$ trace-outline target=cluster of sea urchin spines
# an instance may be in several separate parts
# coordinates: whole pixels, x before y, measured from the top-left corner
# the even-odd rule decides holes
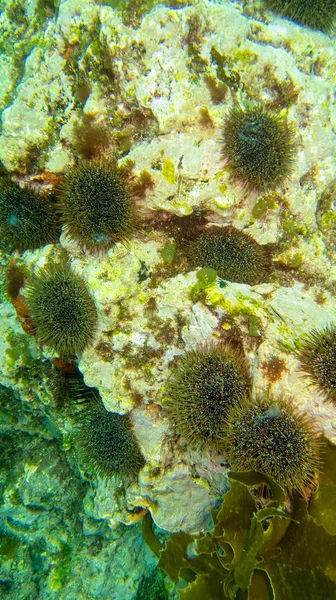
[[[317,431],[311,420],[305,414],[301,414],[295,407],[292,400],[286,401],[282,398],[276,401],[267,396],[252,399],[246,396],[240,403],[233,406],[229,412],[223,432],[223,449],[232,469],[240,471],[258,471],[268,476],[288,491],[291,495],[296,492],[304,496],[306,489],[315,482],[315,478],[320,466],[319,452],[320,444]]]
[[[33,250],[43,246],[57,241],[59,233],[59,226],[57,217],[53,206],[48,199],[39,195],[32,190],[23,188],[6,177],[1,180],[0,193],[0,215],[2,244],[11,252],[15,250],[21,251],[28,250]]]
[[[270,111],[259,105],[251,105],[244,109],[239,106],[234,106],[225,120],[223,128],[223,140],[222,153],[233,180],[249,191],[263,192],[277,188],[291,173],[295,152],[295,146],[293,129],[289,127],[285,117]]]
[[[76,445],[80,459],[87,470],[103,478],[114,476],[124,478],[136,476],[145,463],[139,445],[133,432],[129,416],[107,411],[99,401],[90,404],[80,412],[76,429]]]
[[[96,331],[98,318],[97,311],[94,301],[89,292],[82,276],[78,274],[67,264],[52,264],[49,269],[40,270],[38,274],[34,276],[28,285],[27,292],[27,302],[29,310],[29,314],[35,328],[38,341],[47,346],[62,356],[69,357],[82,353],[87,346],[92,343]]]
[[[312,329],[308,335],[301,341],[298,353],[298,358],[300,362],[300,368],[303,374],[307,375],[312,386],[313,384],[325,398],[336,402],[336,324],[330,324],[321,329]]]
[[[332,30],[336,17],[336,0],[265,0],[266,7],[300,24],[316,29],[327,32]]]
[[[202,346],[180,358],[176,369],[168,383],[165,406],[169,417],[175,425],[177,432],[183,436],[193,448],[206,446],[217,447],[224,422],[230,407],[251,390],[251,379],[249,365],[243,353],[228,344],[221,343]]]
[[[81,161],[65,173],[63,183],[58,187],[57,194],[59,199],[58,206],[61,220],[68,235],[86,249],[90,251],[103,251],[109,249],[118,241],[124,241],[130,236],[134,229],[134,207],[123,169],[119,168],[114,160],[105,161],[101,159],[97,159],[90,161]]]
[[[190,247],[190,255],[193,266],[205,267],[214,269],[219,277],[225,280],[253,285],[257,284],[268,271],[270,259],[267,249],[263,246],[257,243],[250,235],[231,226],[227,227],[214,227],[203,232]]]

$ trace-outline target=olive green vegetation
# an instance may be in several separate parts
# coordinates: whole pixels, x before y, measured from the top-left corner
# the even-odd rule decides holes
[[[298,353],[298,357],[300,361],[301,371],[307,375],[311,383],[327,398],[336,402],[336,324],[331,324],[321,329],[313,329],[300,343],[300,348]]]
[[[213,269],[205,267],[198,270],[196,274],[197,281],[195,285],[190,289],[189,296],[192,303],[203,302],[206,300],[206,290],[210,287],[216,282],[217,278],[217,272]]]
[[[67,264],[51,264],[49,269],[41,270],[31,280],[28,285],[27,298],[29,313],[36,331],[37,337],[39,342],[46,345],[61,356],[68,357],[79,354],[93,341],[97,325],[97,311],[93,300],[86,286],[84,279]]]
[[[276,113],[270,111],[259,105],[249,106],[244,109],[239,106],[232,108],[224,123],[223,130],[223,142],[222,153],[233,180],[249,191],[263,192],[277,188],[291,173],[295,154],[295,145],[293,129],[287,124],[286,118]]]
[[[96,402],[91,402],[77,414],[77,425],[76,444],[80,460],[88,471],[101,477],[119,476],[124,477],[135,477],[146,462],[142,455],[137,441],[131,427],[131,423],[128,415],[122,415],[107,411],[98,397]]]
[[[179,359],[178,365],[167,385],[165,406],[169,417],[175,425],[178,432],[184,436],[191,447],[216,446],[221,438],[222,430],[229,408],[249,392],[251,385],[249,366],[243,353],[233,348],[228,344],[221,343],[200,347]]]
[[[296,497],[289,502],[280,486],[264,475],[252,472],[234,473],[229,474],[230,487],[219,510],[213,512],[213,531],[195,537],[184,533],[172,534],[164,545],[156,538],[157,544],[153,543],[154,533],[144,521],[143,535],[150,548],[154,548],[159,558],[159,565],[175,583],[184,579],[186,587],[178,590],[179,600],[270,600],[286,600],[332,598],[336,597],[336,582],[334,574],[334,558],[336,550],[335,509],[336,468],[336,447],[328,443],[323,457],[322,474],[317,489],[313,492],[310,504]],[[268,489],[269,496],[260,497],[261,489]]]
[[[336,179],[333,179],[326,187],[319,198],[316,210],[316,219],[319,229],[322,234],[327,253],[330,259],[334,262],[336,261],[336,213],[335,209],[336,203]]]
[[[206,287],[216,282],[217,277],[217,273],[215,269],[204,267],[199,270],[196,275],[198,282]]]
[[[1,245],[4,249],[10,252],[17,250],[21,251],[39,248],[47,244],[58,241],[59,229],[56,215],[52,204],[45,198],[40,196],[31,190],[22,188],[5,177],[1,178],[0,193],[0,223]]]
[[[250,470],[259,471],[267,475],[284,488],[291,494],[296,493],[305,494],[305,489],[313,483],[319,468],[319,443],[314,432],[314,426],[305,415],[298,413],[291,401],[285,402],[282,398],[276,402],[267,395],[256,399],[246,398],[232,407],[228,414],[223,433],[223,446],[227,460],[233,469],[244,471]]]
[[[253,285],[257,284],[265,274],[268,268],[269,262],[268,254],[266,249],[255,241],[251,236],[233,227],[226,227],[220,228],[216,227],[205,231],[201,234],[191,246],[190,251],[190,256],[193,266],[205,267],[215,270],[220,278],[235,282]]]
[[[163,571],[157,567],[152,569],[144,575],[139,584],[136,596],[134,600],[168,600],[173,597],[170,595],[172,584]]]
[[[266,7],[277,12],[283,16],[300,24],[308,26],[314,29],[328,32],[332,30],[336,17],[336,0],[265,0]]]
[[[104,161],[99,158],[90,162],[80,162],[66,173],[63,184],[58,188],[59,208],[62,222],[68,235],[86,249],[93,251],[106,250],[119,241],[125,240],[133,230],[133,204],[128,191],[124,173],[119,169],[114,161]]]
[[[122,15],[125,23],[135,27],[139,26],[144,15],[149,12],[158,4],[163,4],[172,8],[180,8],[192,4],[192,0],[164,0],[162,3],[161,0],[97,0],[101,4],[107,4],[118,10]]]
[[[160,251],[160,253],[162,257],[163,262],[167,265],[168,265],[172,264],[175,259],[176,255],[177,248],[177,244],[175,239],[170,240],[172,241],[167,242],[164,246]]]

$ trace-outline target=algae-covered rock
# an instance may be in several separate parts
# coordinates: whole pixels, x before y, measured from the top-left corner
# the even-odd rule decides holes
[[[335,262],[336,254],[336,182],[334,179],[322,193],[317,205],[316,212],[316,218],[319,229],[322,233],[324,242],[329,256],[332,261]]]
[[[298,504],[299,530],[279,500],[281,515],[259,513],[247,486],[234,482],[228,494],[227,465],[221,449],[189,448],[165,413],[164,398],[177,358],[204,344],[231,343],[246,354],[255,390],[266,389],[276,397],[293,397],[293,403],[317,421],[328,440],[336,441],[336,408],[315,393],[301,373],[296,348],[311,328],[324,327],[335,319],[334,184],[334,50],[332,38],[319,31],[311,31],[262,8],[260,3],[203,0],[195,5],[183,1],[126,3],[77,0],[42,2],[4,0],[1,7],[0,159],[14,180],[37,191],[59,191],[65,171],[82,159],[115,158],[134,188],[136,224],[129,240],[116,243],[108,252],[89,254],[63,231],[58,243],[18,256],[1,255],[0,381],[25,401],[18,425],[6,408],[1,414],[10,427],[8,457],[16,466],[1,485],[5,491],[2,515],[9,510],[12,530],[4,532],[3,552],[9,557],[0,573],[0,592],[8,590],[16,598],[21,584],[27,597],[37,597],[37,573],[42,573],[41,594],[52,598],[113,597],[134,598],[140,580],[139,596],[151,588],[136,560],[143,548],[137,524],[148,510],[159,527],[179,534],[187,570],[194,545],[189,548],[190,536],[211,529],[210,515],[225,495],[221,517],[227,529],[234,532],[233,515],[243,525],[235,546],[218,534],[226,559],[205,535],[197,543],[207,557],[180,598],[235,596],[237,583],[244,589],[250,576],[250,597],[261,599],[271,580],[280,599],[279,578],[291,579],[295,556],[289,544],[278,563],[268,554],[255,569],[261,542],[273,548],[265,528],[270,518],[279,537],[286,530],[311,569],[320,560],[315,580],[303,574],[314,593],[319,585],[332,598],[333,568],[317,546],[332,547],[330,522],[325,526],[324,509],[313,499],[316,521]],[[54,352],[37,341],[25,310],[27,289],[23,286],[17,299],[7,296],[5,267],[14,259],[26,268],[29,275],[68,259],[85,281],[99,311],[99,326],[91,346],[78,356],[78,363],[55,361]],[[79,368],[86,385],[96,387],[107,410],[127,417],[146,463],[133,482],[115,482],[79,470],[72,443],[73,421],[65,390],[66,374]],[[290,176],[269,193],[248,193],[232,182],[221,152],[224,123],[237,105],[246,111],[251,104],[286,118],[297,149]],[[247,283],[233,283],[189,265],[190,243],[211,226],[233,227],[267,249],[269,264],[265,281],[258,274]],[[16,567],[13,582],[9,575],[14,560],[27,560],[27,573]],[[317,538],[316,550],[307,547],[305,538]],[[235,504],[239,498],[247,512],[243,518]],[[333,514],[333,502],[329,502],[325,513]],[[234,571],[227,565],[235,552]],[[211,566],[212,554],[218,558],[214,570]],[[135,525],[128,534],[123,523]],[[320,498],[326,497],[321,478]],[[23,549],[30,534],[28,555]],[[15,450],[13,432],[20,443]]]

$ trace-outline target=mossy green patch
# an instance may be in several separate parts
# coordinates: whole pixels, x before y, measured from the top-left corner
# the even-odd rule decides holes
[[[165,158],[164,161],[162,170],[162,174],[168,183],[172,184],[172,185],[176,183],[176,176],[175,169],[173,161],[169,158]]]
[[[9,347],[5,351],[8,357],[8,362],[11,367],[18,361],[29,367],[33,366],[34,358],[32,357],[29,345],[29,336],[24,334],[16,333],[12,331],[6,335],[6,340],[9,344]]]
[[[19,542],[17,538],[12,536],[0,536],[0,555],[1,559],[5,561],[10,560],[14,558],[16,553],[19,546]]]
[[[271,196],[263,196],[257,200],[252,210],[252,216],[256,219],[261,219],[268,210],[275,209],[277,205],[273,197]]]
[[[213,287],[208,289],[206,299],[206,303],[215,307],[219,307],[223,309],[231,316],[239,318],[243,318],[246,322],[249,330],[249,334],[253,337],[258,337],[262,329],[261,312],[263,308],[262,305],[252,298],[246,298],[241,294],[237,294],[235,302],[228,300],[223,292],[217,288]]]
[[[332,210],[329,210],[323,214],[320,220],[320,227],[323,231],[330,228],[336,228],[336,212]]]
[[[198,270],[196,274],[197,280],[197,284],[193,285],[189,292],[189,298],[193,304],[200,302],[207,303],[207,295],[209,290],[213,288],[216,289],[215,285],[217,277],[217,272],[213,269],[205,267]]]
[[[69,577],[71,569],[71,556],[72,550],[70,544],[64,541],[60,541],[60,550],[57,556],[57,563],[53,570],[51,575],[50,586],[54,591],[62,590]]]
[[[286,241],[292,241],[295,237],[300,236],[307,238],[310,236],[310,230],[308,226],[301,220],[296,216],[284,209],[280,216],[280,224],[283,230],[283,236]]]
[[[176,240],[173,239],[167,243],[160,251],[160,253],[162,257],[164,263],[168,265],[172,264],[174,260],[176,255],[177,245]]]
[[[217,277],[217,273],[215,269],[205,267],[203,268],[202,268],[198,271],[197,272],[196,276],[199,282],[205,286],[206,286],[210,285],[216,281]]]

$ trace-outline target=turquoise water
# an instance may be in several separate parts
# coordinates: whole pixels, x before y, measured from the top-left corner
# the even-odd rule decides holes
[[[0,599],[209,600],[327,599],[336,597],[335,576],[336,281],[335,158],[335,0],[316,2],[281,0],[129,2],[82,0],[0,0],[0,311]]]

